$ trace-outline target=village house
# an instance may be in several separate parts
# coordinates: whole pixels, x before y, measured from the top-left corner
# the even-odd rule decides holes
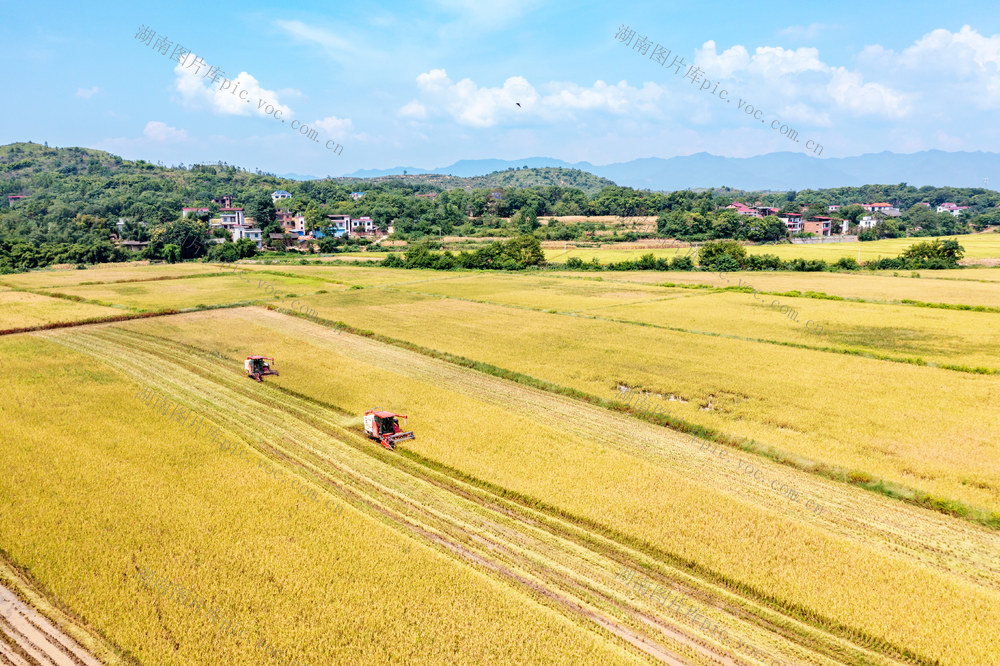
[[[944,203],[938,206],[936,210],[938,213],[947,212],[956,217],[960,215],[962,211],[967,210],[969,206],[959,206],[955,203],[947,202],[949,203]]]
[[[292,195],[288,192],[283,190],[277,190],[271,194],[272,201],[276,202],[281,199],[286,199],[291,198]]]
[[[228,207],[220,209],[220,226],[229,230],[237,226],[244,226],[244,212],[243,208],[231,208]]]
[[[253,241],[254,241],[258,249],[262,249],[262,230],[254,227],[238,226],[232,229],[232,239],[234,243],[244,238],[248,238]]]
[[[183,207],[182,210],[182,218],[185,218],[189,215],[211,214],[209,208],[201,208]]]
[[[306,236],[305,221],[304,216],[295,214],[288,210],[278,210],[276,220],[282,227],[285,233],[295,234],[302,236]]]
[[[892,208],[891,204],[882,202],[877,202],[879,203],[863,204],[861,205],[866,211],[874,213],[884,213],[888,209]]]
[[[374,222],[371,217],[364,216],[358,219],[351,219],[351,234],[357,236],[364,236],[375,235],[378,231],[377,226]]]
[[[797,233],[803,231],[803,215],[796,213],[789,213],[778,218],[785,223],[789,233]]]
[[[147,248],[150,243],[146,241],[124,240],[119,243],[119,247],[127,251],[134,252],[139,252]]]
[[[752,208],[741,202],[734,202],[725,208],[733,210],[739,215],[754,217],[761,217],[761,214],[756,209]]]
[[[813,233],[822,236],[830,236],[832,233],[832,226],[831,228],[832,218],[822,216],[818,216],[805,220],[803,227],[804,232],[809,233]]]
[[[329,214],[327,216],[329,228],[333,228],[333,236],[338,237],[349,235],[351,226],[351,219],[349,215],[337,215]]]

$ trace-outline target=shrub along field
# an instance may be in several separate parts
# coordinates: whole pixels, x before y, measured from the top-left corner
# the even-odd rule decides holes
[[[1000,387],[995,319],[1000,316],[1000,270],[924,271],[919,278],[865,273],[495,273],[412,271],[366,266],[277,266],[241,265],[274,288],[270,294],[214,264],[123,268],[103,280],[78,280],[83,271],[49,271],[3,278],[12,295],[50,302],[59,321],[71,316],[54,305],[138,313],[185,309],[206,311],[0,337],[2,380],[0,455],[15,473],[0,476],[0,563],[19,572],[77,627],[99,636],[119,663],[329,662],[530,663],[968,664],[1000,662],[1000,648],[987,639],[1000,618],[1000,418],[992,408]],[[417,437],[388,452],[362,435],[361,414],[371,407],[406,413]],[[143,387],[221,428],[226,446],[134,398]],[[141,583],[146,569],[183,587],[247,633],[228,633],[193,606]],[[680,612],[621,580],[621,569],[677,593],[695,613]],[[243,377],[242,361],[248,354],[272,355],[281,374],[257,385]],[[306,322],[278,293],[297,293],[319,316]],[[762,303],[763,293],[800,312],[796,321]],[[643,408],[625,404],[624,388],[643,394]],[[804,298],[807,291],[860,300]],[[740,279],[759,293],[733,291]],[[292,480],[313,494],[292,492]]]

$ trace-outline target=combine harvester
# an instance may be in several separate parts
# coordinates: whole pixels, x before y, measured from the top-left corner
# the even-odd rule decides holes
[[[405,426],[407,417],[408,416],[380,410],[366,410],[364,417],[364,426],[365,432],[370,438],[379,441],[386,449],[395,450],[395,442],[416,439],[413,431],[405,432],[401,431],[396,417],[403,417]]]
[[[263,382],[263,377],[270,375],[278,376],[279,373],[270,366],[275,362],[273,358],[258,356],[248,356],[245,362],[245,367],[248,377],[252,378],[259,382]]]

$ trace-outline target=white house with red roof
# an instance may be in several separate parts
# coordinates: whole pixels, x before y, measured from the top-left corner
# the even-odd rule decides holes
[[[734,210],[737,214],[754,217],[761,217],[761,214],[755,209],[741,202],[734,202],[725,208]]]
[[[207,208],[203,208],[183,207],[182,210],[182,217],[186,217],[190,214],[196,214],[194,215],[203,214],[209,214],[210,210]]]
[[[938,206],[936,210],[938,213],[947,212],[956,217],[960,215],[962,211],[967,210],[969,206],[959,206],[955,203],[947,202]]]
[[[802,214],[796,213],[789,213],[778,217],[780,220],[785,223],[789,232],[794,233],[801,232],[803,229],[803,218]]]

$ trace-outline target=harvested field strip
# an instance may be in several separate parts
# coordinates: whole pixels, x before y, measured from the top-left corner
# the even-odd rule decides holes
[[[180,275],[167,275],[147,277],[122,278],[107,280],[83,281],[71,286],[85,287],[83,286],[152,282],[170,280],[217,277],[229,274],[222,272],[205,272]],[[42,286],[38,289],[52,289],[59,288],[58,286]]]
[[[226,423],[244,438],[254,438],[253,432],[268,432],[265,452],[285,464],[304,470],[324,484],[332,480],[356,502],[415,534],[535,591],[565,611],[596,621],[595,614],[602,616],[601,626],[618,625],[612,614],[623,608],[648,616],[656,612],[640,599],[638,607],[632,609],[613,579],[617,561],[646,559],[633,550],[608,541],[604,546],[615,554],[614,561],[560,534],[571,528],[564,521],[536,510],[524,517],[525,508],[441,474],[435,474],[378,449],[344,425],[352,418],[316,410],[314,403],[278,391],[263,391],[266,401],[253,410],[255,414],[273,412],[276,420],[263,424]],[[157,363],[135,354],[135,349],[145,349],[178,366],[192,362],[191,350],[166,341],[108,330],[90,332],[73,342],[106,359],[138,356],[127,372],[138,374]],[[767,626],[790,636],[804,634],[816,646],[828,645],[832,640],[810,628],[762,609],[732,593],[696,580],[689,574],[660,563],[657,578],[679,586],[701,599],[724,595],[722,606],[747,617],[764,614]],[[256,391],[223,363],[206,355],[189,368],[206,374],[242,395],[238,401],[254,400]],[[307,442],[311,439],[304,426],[290,427],[289,415],[305,420],[340,440],[353,444],[352,450],[323,450]],[[690,659],[710,655],[711,638],[678,640],[673,647]],[[739,634],[761,632],[750,625]],[[847,643],[832,638],[833,644],[843,643],[840,649],[851,649]],[[350,470],[347,478],[336,478]],[[759,645],[766,639],[754,637]],[[892,663],[879,659],[872,663]],[[836,663],[824,660],[813,663]]]
[[[120,313],[120,309],[114,309],[87,304],[73,303],[43,295],[12,290],[10,291],[0,291],[0,333],[17,331],[30,330],[69,321],[77,321],[83,319],[95,319]]]
[[[649,423],[638,423],[630,416],[582,408],[577,395],[557,393],[543,383],[527,386],[518,385],[516,377],[483,377],[447,367],[454,364],[446,358],[415,360],[411,352],[424,353],[407,345],[396,356],[381,346],[352,345],[351,357],[387,369],[405,367],[407,375],[535,419],[552,423],[561,431],[616,449],[681,473],[721,493],[732,494],[749,504],[783,513],[794,511],[798,519],[864,543],[888,543],[887,552],[903,552],[928,566],[939,568],[1000,592],[1000,563],[994,556],[1000,549],[1000,533],[877,495],[870,495],[779,463],[759,462],[769,477],[800,489],[803,496],[822,497],[826,509],[818,514],[794,505],[768,487],[744,482],[738,471],[717,462],[686,435]],[[614,402],[592,397],[592,404],[613,406]],[[933,536],[945,535],[942,544],[932,546]],[[665,449],[664,442],[671,442],[673,446]],[[867,509],[858,511],[858,502]],[[350,335],[343,343],[355,340]]]
[[[989,525],[1000,525],[1000,458],[984,452],[995,449],[1000,438],[1000,418],[989,412],[977,413],[978,427],[970,430],[965,412],[969,404],[991,404],[996,378],[948,371],[705,336],[693,336],[584,318],[570,320],[496,306],[446,300],[429,309],[425,297],[381,299],[371,305],[359,291],[308,299],[321,318],[342,322],[355,331],[371,330],[395,344],[414,345],[424,353],[447,354],[458,363],[532,384],[540,382],[585,396],[611,396],[621,385],[641,387],[655,397],[650,408],[666,414],[665,423],[698,426],[693,432],[720,433],[730,441],[821,474]],[[906,387],[928,380],[943,388],[938,394],[913,396]],[[820,398],[824,395],[843,395],[845,402],[834,405]],[[864,406],[879,403],[884,408],[870,414]],[[632,349],[641,349],[643,362],[638,364]],[[722,359],[741,358],[737,367]],[[856,377],[867,377],[865,384],[856,384]],[[892,453],[872,457],[872,450]]]
[[[92,281],[102,282],[109,281],[139,279],[166,275],[171,277],[186,274],[204,273],[211,266],[198,262],[186,262],[171,264],[141,265],[136,262],[100,264],[81,271],[74,268],[33,270],[28,272],[1,275],[2,282],[19,287],[36,287],[69,286]]]
[[[313,294],[319,291],[316,281],[299,277],[291,278],[276,276],[265,280],[252,274],[247,275],[241,272],[214,277],[132,283],[107,284],[64,288],[59,292],[45,292],[67,298],[81,298],[101,303],[109,302],[138,311],[171,309],[178,310],[230,304],[234,301],[268,302],[303,294]],[[345,288],[328,285],[332,288],[325,291],[341,291]]]
[[[994,283],[958,283],[920,278],[902,278],[888,282],[884,276],[861,273],[745,271],[722,274],[702,271],[682,272],[635,271],[607,273],[594,277],[574,273],[554,272],[551,276],[566,279],[583,279],[626,283],[655,284],[675,288],[682,287],[724,289],[742,280],[751,284],[761,292],[778,295],[795,291],[816,298],[839,299],[879,304],[903,305],[965,309],[974,309],[981,307],[988,312],[1000,311],[1000,296]]]
[[[558,592],[544,586],[533,572],[520,572],[496,555],[510,539],[509,518],[496,508],[486,512],[474,505],[461,512],[455,504],[455,494],[386,464],[386,454],[343,424],[354,419],[336,413],[319,415],[311,402],[272,391],[252,410],[256,418],[235,420],[226,416],[248,401],[260,400],[246,380],[221,361],[206,356],[199,359],[201,367],[211,363],[213,379],[222,385],[213,387],[208,379],[199,383],[199,412],[208,412],[247,443],[285,467],[316,482],[334,494],[348,499],[354,506],[456,556],[510,579],[559,607],[571,607],[585,619],[598,620],[614,634],[641,645],[638,634]],[[144,340],[147,351],[137,352],[136,336],[113,335],[107,330],[75,336],[65,342],[105,360],[114,358],[113,365],[171,395],[182,383],[186,385],[198,380],[186,371],[177,371],[178,379],[166,379],[148,370],[164,358],[180,364],[191,362],[191,352],[163,341]],[[714,653],[685,635],[684,641],[673,640],[687,656],[687,663],[710,663],[704,655]],[[670,663],[669,653],[658,647],[655,640],[645,640],[645,652]],[[297,419],[301,418],[313,421],[322,431]]]
[[[632,319],[593,314],[594,310],[655,305],[684,298],[700,297],[705,294],[675,295],[641,301],[627,302],[611,305],[598,305],[580,310],[564,311],[543,307],[513,304],[493,299],[482,299],[456,296],[439,292],[381,286],[378,289],[391,289],[428,296],[566,316],[573,316],[637,326],[644,326],[694,335],[701,335],[783,346],[822,352],[864,357],[876,360],[938,368],[945,370],[975,374],[1000,374],[1000,359],[993,353],[983,358],[982,362],[996,362],[998,367],[971,366],[948,363],[947,359],[956,358],[959,353],[938,354],[942,361],[927,361],[922,358],[897,356],[873,350],[842,346],[832,347],[780,339],[766,338],[685,327],[667,325],[651,321],[649,317],[669,320],[677,310],[667,309],[646,314],[647,319]],[[799,335],[789,335],[779,329],[776,334],[796,338],[835,338],[843,335],[829,320],[823,320],[824,334],[806,329],[792,332]],[[764,313],[779,324],[784,323],[785,316],[773,313]],[[976,340],[977,348],[989,347],[987,343]],[[711,289],[708,293],[719,294],[726,290]],[[803,322],[791,322],[793,326],[802,326]],[[738,320],[738,325],[747,326],[747,322]],[[778,328],[774,321],[769,321],[770,326]],[[725,315],[732,315],[732,310],[726,310]],[[994,334],[991,328],[989,334]]]
[[[911,635],[911,620],[932,626],[951,625],[966,612],[958,609],[927,611],[958,596],[967,601],[997,592],[987,587],[996,574],[974,562],[990,562],[993,543],[986,543],[972,565],[957,561],[955,579],[943,569],[932,574],[925,565],[936,561],[936,544],[925,553],[926,563],[903,560],[895,542],[872,550],[869,534],[860,532],[850,544],[803,516],[800,508],[772,495],[770,509],[750,509],[739,479],[722,492],[706,487],[703,479],[723,472],[710,465],[702,474],[682,473],[631,454],[623,467],[617,451],[586,442],[557,423],[563,442],[545,458],[558,458],[559,476],[545,475],[554,463],[530,464],[533,449],[525,442],[507,439],[502,452],[472,442],[458,448],[434,433],[432,414],[424,410],[421,435],[410,449],[475,479],[490,479],[493,491],[536,508],[552,507],[556,515],[603,531],[615,526],[609,537],[659,560],[756,600],[874,646],[884,642],[851,628],[832,625],[806,609],[836,607],[828,612],[846,620],[871,604],[866,594],[881,600],[869,626],[908,626],[906,637],[894,641],[933,653],[940,649],[933,636]],[[284,372],[277,384],[306,382],[313,389],[295,391],[316,396],[341,395],[353,401],[348,410],[357,413],[371,387],[355,367],[377,366],[379,383],[400,388],[412,383],[411,368],[430,364],[434,371],[406,394],[446,391],[445,379],[452,375],[474,395],[490,380],[429,359],[343,335],[327,343],[311,324],[241,311],[187,316],[183,328],[160,321],[126,325],[127,329],[155,332],[205,348],[228,348],[226,336],[216,332],[235,325],[248,335],[269,337],[268,326],[297,341],[294,356],[311,360],[291,374],[300,378],[288,381]],[[854,512],[845,522],[868,520],[882,498],[852,491],[858,496],[838,509]],[[633,432],[602,420],[613,415],[576,403],[576,420],[597,419],[612,437],[631,439]],[[462,401],[448,388],[449,397],[428,396],[430,404],[445,402],[461,412],[483,413],[503,407],[458,408]],[[652,447],[684,447],[669,441],[670,431],[632,422],[633,427],[651,428]],[[669,496],[643,486],[645,471],[656,469],[657,485],[672,488]],[[905,510],[900,524],[911,524],[926,512],[889,502],[894,511]],[[822,591],[832,583],[824,571],[833,569],[844,573],[832,598]],[[551,428],[548,417],[529,420],[537,426],[517,425],[519,433]],[[925,599],[917,618],[905,609],[914,602],[902,591],[915,585],[912,598]],[[634,471],[617,482],[621,488],[602,487],[619,468]],[[845,606],[835,598],[846,589],[861,594]],[[326,364],[344,378],[334,383],[322,380]],[[959,528],[989,540],[993,535],[957,521]],[[885,625],[886,604],[896,619]],[[749,529],[754,536],[749,543],[738,537]],[[719,534],[733,535],[735,542],[719,541]],[[942,614],[931,621],[925,613]],[[944,592],[956,585],[963,591]],[[696,461],[705,467],[707,455]]]
[[[66,397],[114,396],[127,412],[105,415],[72,401],[52,417],[82,433],[78,443],[60,436],[28,444],[0,434],[0,449],[18,462],[15,479],[0,475],[0,496],[10,496],[13,513],[0,514],[0,534],[14,544],[17,555],[81,616],[105,630],[146,664],[269,663],[250,644],[233,642],[178,603],[137,584],[135,564],[150,566],[219,603],[224,613],[252,627],[264,624],[268,640],[310,663],[611,663],[636,663],[641,655],[603,629],[557,612],[497,578],[466,566],[443,548],[429,547],[388,526],[409,518],[386,514],[382,506],[409,506],[404,488],[385,487],[388,478],[377,460],[273,406],[260,389],[216,357],[209,365],[232,389],[131,346],[131,339],[110,344],[99,336],[108,326],[91,331],[47,333],[0,341],[4,349],[38,345],[54,358]],[[174,423],[130,395],[137,386],[148,387],[182,403],[194,405],[245,438],[240,448],[267,450],[280,464],[279,471],[315,478],[338,507],[349,497],[354,506],[335,513],[282,487],[256,465],[206,446],[206,438]],[[342,460],[369,473],[362,478],[335,469],[312,475],[307,457]],[[49,405],[28,405],[38,394],[18,386],[10,399],[35,413]],[[50,457],[33,465],[24,461],[38,455],[37,447]],[[125,441],[106,435],[139,432],[139,436]],[[342,418],[336,411],[321,416],[333,425]],[[50,483],[31,483],[18,493],[18,479]],[[85,487],[95,481],[104,485],[99,493]],[[163,433],[162,441],[148,439],[144,433]],[[14,436],[32,425],[15,423]],[[121,423],[123,414],[137,426]],[[72,539],[86,531],[81,544]]]

